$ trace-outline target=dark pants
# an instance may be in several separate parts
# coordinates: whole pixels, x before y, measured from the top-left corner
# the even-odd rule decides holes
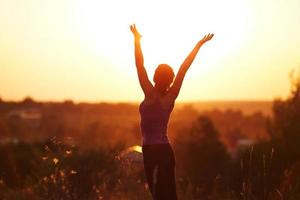
[[[143,151],[144,165],[145,172],[149,188],[154,200],[177,200],[176,188],[175,179],[175,160],[173,151],[170,144],[155,144],[151,145],[143,145],[142,150]]]

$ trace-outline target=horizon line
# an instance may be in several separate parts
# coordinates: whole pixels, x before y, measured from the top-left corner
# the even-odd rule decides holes
[[[131,100],[97,100],[99,101],[91,100],[75,100],[71,98],[61,99],[60,100],[56,99],[38,99],[28,96],[25,97],[21,99],[8,99],[2,98],[0,95],[0,102],[16,102],[14,103],[25,101],[23,100],[30,99],[34,101],[34,102],[47,103],[57,103],[72,102],[75,104],[80,104],[84,103],[91,104],[105,103],[114,104],[138,104],[142,101],[138,100],[135,101]],[[278,99],[282,99],[277,97],[278,98],[268,99],[250,99],[252,98],[246,99],[208,99],[188,100],[177,100],[176,103],[179,104],[189,104],[198,103],[202,102],[205,103],[212,102],[210,103],[227,102],[266,102],[264,103],[276,101],[274,100]]]

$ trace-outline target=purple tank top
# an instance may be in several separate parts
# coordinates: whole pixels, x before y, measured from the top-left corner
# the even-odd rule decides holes
[[[158,97],[157,97],[154,102],[153,104],[148,105],[144,104],[144,100],[140,105],[139,110],[141,118],[141,123],[140,123],[143,140],[143,145],[148,144],[160,144],[169,143],[168,137],[167,134],[168,123],[170,115],[174,107],[174,102],[167,108],[163,108]]]

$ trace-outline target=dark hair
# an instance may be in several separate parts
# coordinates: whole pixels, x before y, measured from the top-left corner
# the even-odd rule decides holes
[[[169,65],[165,64],[161,64],[156,68],[153,80],[157,89],[163,94],[167,91],[173,81],[175,75],[174,74],[173,70]]]

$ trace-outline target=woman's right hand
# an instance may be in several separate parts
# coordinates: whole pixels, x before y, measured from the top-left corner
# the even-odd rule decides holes
[[[136,24],[132,24],[131,26],[130,24],[130,29],[133,34],[135,39],[138,40],[142,37],[140,33],[138,31],[135,25]]]

